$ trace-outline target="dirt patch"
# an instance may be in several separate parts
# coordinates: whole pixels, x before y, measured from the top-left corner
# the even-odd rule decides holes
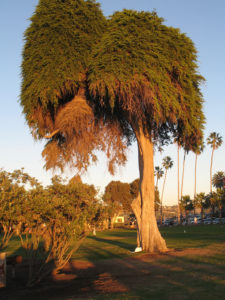
[[[98,295],[109,295],[113,293],[129,293],[135,290],[144,290],[151,294],[163,290],[183,289],[189,286],[190,290],[186,291],[187,295],[192,292],[191,287],[196,293],[196,289],[192,285],[198,280],[200,286],[209,280],[222,283],[224,279],[223,272],[219,267],[208,263],[201,264],[187,259],[191,257],[210,257],[223,250],[225,245],[221,246],[198,249],[172,250],[164,254],[142,254],[131,257],[120,259],[108,259],[99,261],[94,263],[86,261],[71,261],[60,273],[47,280],[37,287],[30,289],[24,288],[27,275],[27,265],[21,265],[17,267],[16,274],[16,278],[12,279],[10,275],[10,267],[8,271],[7,288],[0,290],[0,300],[33,299],[84,299]],[[168,300],[170,298],[168,293]],[[183,299],[189,299],[184,297]]]

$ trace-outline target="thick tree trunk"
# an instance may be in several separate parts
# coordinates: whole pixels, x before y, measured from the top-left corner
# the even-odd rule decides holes
[[[139,226],[140,234],[140,245],[144,251],[149,252],[164,252],[168,250],[165,241],[162,237],[158,229],[155,213],[155,202],[154,179],[154,174],[153,151],[153,144],[150,139],[144,135],[143,131],[139,127],[139,131],[135,133],[137,138],[139,155],[140,186],[141,208],[141,218]]]
[[[131,206],[134,213],[136,217],[137,225],[137,247],[141,247],[142,244],[141,239],[141,198],[140,191],[138,195],[132,202]]]

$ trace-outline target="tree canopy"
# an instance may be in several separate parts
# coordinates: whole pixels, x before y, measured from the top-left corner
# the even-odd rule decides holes
[[[65,165],[86,170],[90,163],[96,161],[96,150],[102,150],[107,154],[109,171],[113,174],[115,165],[126,163],[126,150],[133,140],[137,139],[139,155],[140,183],[136,204],[140,208],[138,220],[141,233],[141,243],[146,251],[166,251],[165,241],[160,237],[155,218],[153,144],[161,145],[171,142],[175,139],[186,149],[191,149],[201,142],[203,134],[204,116],[202,109],[203,102],[200,85],[204,78],[198,73],[196,49],[192,41],[178,29],[166,26],[156,12],[139,12],[125,9],[121,12],[116,12],[106,19],[103,15],[98,4],[93,0],[40,0],[25,36],[25,46],[23,51],[21,104],[28,123],[35,138],[48,138],[43,154],[46,161],[46,168],[59,167],[63,169]]]
[[[107,21],[103,15],[98,4],[94,1],[74,0],[41,0],[37,6],[30,25],[25,33],[25,44],[23,52],[21,102],[28,123],[35,138],[50,137],[43,152],[47,169],[57,167],[62,169],[68,164],[79,169],[86,169],[90,163],[96,160],[95,150],[106,151],[109,161],[109,170],[113,173],[115,164],[125,163],[126,159],[125,149],[135,137],[135,130],[141,125],[146,133],[160,143],[171,141],[171,135],[183,141],[183,144],[190,148],[201,140],[204,117],[202,110],[202,97],[199,86],[203,79],[198,73],[196,50],[191,40],[178,29],[165,26],[162,19],[157,16],[156,12],[139,12],[128,10],[114,13]]]
[[[134,130],[141,125],[146,133],[162,143],[171,139],[171,134],[183,141],[183,144],[189,147],[201,139],[204,120],[202,109],[202,97],[199,86],[204,78],[198,74],[196,50],[192,41],[178,29],[165,26],[162,19],[157,16],[156,12],[139,12],[128,10],[114,13],[108,22],[108,26],[99,43],[95,45],[92,54],[92,59],[88,78],[90,83],[90,90],[96,104],[101,106],[101,110],[106,116],[109,111],[115,117],[119,119],[123,127],[127,122]]]
[[[120,212],[124,211],[128,212],[131,211],[131,206],[132,198],[130,190],[130,186],[128,183],[124,183],[119,181],[112,181],[106,186],[105,191],[103,198],[104,200],[108,205],[113,207],[115,211]]]

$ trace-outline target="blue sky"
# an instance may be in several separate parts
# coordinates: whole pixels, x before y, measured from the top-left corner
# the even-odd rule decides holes
[[[159,16],[165,18],[165,24],[169,26],[178,27],[193,40],[198,51],[199,72],[206,78],[206,83],[201,87],[205,101],[204,110],[207,121],[205,132],[205,138],[213,131],[219,132],[225,140],[225,123],[224,119],[225,109],[225,41],[224,35],[225,29],[225,0],[188,0],[116,0],[112,1],[104,0],[99,1],[106,16],[124,8],[148,11],[156,10]],[[53,172],[47,172],[43,169],[44,163],[41,154],[44,144],[33,140],[22,114],[22,110],[18,103],[20,92],[21,78],[20,74],[21,56],[23,45],[23,33],[29,24],[29,20],[39,0],[0,0],[0,23],[1,37],[0,50],[0,99],[1,103],[0,116],[0,168],[10,171],[23,167],[31,175],[36,177],[44,184],[48,184]],[[108,174],[106,161],[103,155],[100,155],[100,162],[95,166],[91,167],[86,175],[82,177],[83,181],[95,185],[103,191],[105,186],[112,180],[120,180],[126,182],[130,182],[138,177],[137,152],[135,143],[129,150],[127,166],[119,169],[116,176],[112,177]],[[155,165],[161,165],[163,157],[169,155],[174,161],[174,167],[169,171],[164,194],[164,204],[170,205],[177,203],[177,170],[176,147],[172,145],[165,148],[162,154],[155,153]],[[209,192],[209,171],[211,150],[208,146],[199,158],[198,169],[197,192]],[[187,157],[184,180],[184,193],[193,196],[194,184],[194,154],[190,153]],[[215,153],[213,168],[214,173],[220,170],[225,171],[225,143]],[[65,176],[72,177],[74,172],[67,172]],[[162,179],[158,186],[161,191]]]

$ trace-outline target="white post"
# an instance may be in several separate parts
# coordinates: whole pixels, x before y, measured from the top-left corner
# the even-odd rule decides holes
[[[2,288],[6,286],[6,254],[7,253],[3,252],[1,253],[0,254],[0,288]]]

